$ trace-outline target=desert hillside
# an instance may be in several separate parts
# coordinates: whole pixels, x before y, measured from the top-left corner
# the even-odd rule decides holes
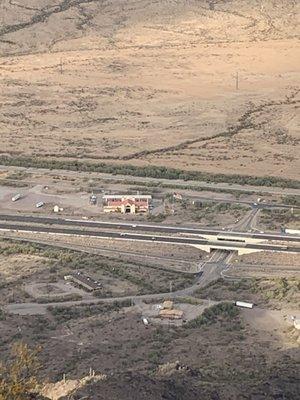
[[[299,162],[297,147],[299,143],[299,42],[299,1],[289,0],[105,0],[1,0],[0,5],[0,127],[2,156],[80,159],[96,162],[102,161],[140,165],[160,165],[192,170],[253,175],[270,175],[296,179]]]

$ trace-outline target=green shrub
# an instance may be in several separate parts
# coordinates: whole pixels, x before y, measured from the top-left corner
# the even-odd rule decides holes
[[[125,307],[131,306],[130,300],[125,300],[121,301],[116,301],[112,303],[101,303],[85,305],[79,305],[70,307],[62,306],[58,306],[54,307],[50,306],[46,309],[55,317],[56,321],[60,323],[66,322],[73,319],[86,318],[99,314],[103,314],[108,313],[114,311],[118,311]]]
[[[1,321],[5,320],[5,314],[0,308],[0,321]]]
[[[232,303],[222,302],[224,303],[219,303],[210,307],[205,309],[203,313],[198,317],[184,325],[185,328],[197,328],[201,326],[210,325],[218,321],[219,318],[231,319],[235,317],[240,313],[236,306]]]
[[[32,157],[21,157],[15,158],[4,155],[0,157],[0,164],[5,165],[51,169],[62,169],[75,171],[92,172],[127,175],[145,177],[164,179],[175,179],[211,182],[226,182],[231,184],[265,186],[274,186],[296,188],[300,188],[300,182],[294,180],[270,176],[264,177],[237,175],[214,174],[198,171],[184,171],[180,169],[168,168],[161,166],[149,166],[141,167],[128,164],[120,165],[116,165],[108,163],[89,163],[75,160],[62,160],[51,158],[51,159]]]
[[[36,299],[35,301],[38,303],[45,304],[53,302],[58,302],[75,301],[82,300],[82,296],[80,294],[76,293],[70,293],[70,294],[58,296],[45,296],[37,298]]]

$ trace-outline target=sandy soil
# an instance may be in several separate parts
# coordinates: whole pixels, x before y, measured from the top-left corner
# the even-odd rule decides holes
[[[2,1],[3,26],[0,30],[0,99],[2,110],[0,122],[2,145],[1,151],[16,157],[24,155],[96,160],[143,165],[163,165],[203,171],[280,176],[296,178],[299,161],[296,146],[299,142],[297,109],[299,101],[298,73],[299,46],[296,39],[299,32],[297,25],[298,2],[283,0],[275,3],[270,0],[263,1],[237,0],[222,3],[189,0],[172,2],[165,0],[158,3],[150,0],[101,2],[80,0],[64,2],[26,0],[22,5],[16,2]],[[236,76],[239,72],[239,90],[236,90]]]
[[[208,253],[202,251],[193,247],[180,246],[169,244],[157,243],[154,245],[150,243],[146,243],[141,242],[137,244],[131,241],[120,240],[77,237],[63,237],[60,235],[50,235],[42,233],[37,234],[31,233],[24,233],[20,232],[12,235],[4,233],[1,234],[2,237],[11,237],[19,239],[26,239],[37,242],[53,244],[60,244],[72,247],[80,246],[89,248],[96,250],[100,253],[105,250],[115,252],[113,255],[118,258],[119,253],[122,260],[126,256],[126,252],[128,257],[133,257],[133,255],[139,255],[150,262],[152,257],[155,259],[154,263],[159,263],[159,258],[162,258],[161,263],[167,266],[169,265],[168,260],[172,263],[172,258],[179,269],[184,267],[180,262],[187,263],[186,268],[190,267],[190,268],[208,257]]]
[[[274,230],[279,229],[282,227],[299,230],[300,226],[300,209],[293,209],[292,207],[288,211],[287,209],[283,210],[263,210],[260,214],[258,220],[258,226],[260,226],[260,229],[267,230]]]
[[[23,255],[17,254],[15,255],[6,256],[0,255],[0,268],[1,274],[0,274],[2,282],[15,282],[28,276],[38,271],[42,271],[49,266],[48,259],[34,255]]]
[[[0,107],[1,155],[38,157],[150,165],[162,165],[191,170],[298,178],[299,156],[299,45],[298,2],[294,0],[238,0],[226,1],[208,0],[111,0],[5,0],[0,2]],[[203,290],[198,296],[221,301],[236,298],[284,308],[283,313],[246,309],[239,316],[192,329],[144,326],[136,307],[108,309],[102,305],[48,312],[43,316],[19,316],[0,313],[0,359],[5,360],[14,341],[21,339],[33,346],[42,345],[40,376],[51,381],[60,380],[64,372],[70,378],[83,377],[92,368],[109,376],[107,380],[82,389],[77,398],[124,400],[154,400],[158,398],[190,400],[229,400],[275,398],[296,399],[299,388],[297,371],[299,351],[286,332],[290,324],[286,317],[299,299],[296,283],[286,289],[284,280],[274,281],[271,285],[267,282],[255,293],[245,284],[218,283]],[[168,265],[176,267],[178,257],[192,264],[181,264],[187,268],[200,262],[204,255],[193,248],[144,244],[138,248],[147,267],[140,261],[131,264],[131,280],[117,278],[117,270],[127,267],[131,258],[110,264],[115,270],[96,270],[94,262],[83,267],[89,272],[102,278],[114,293],[136,289],[132,276],[159,289],[169,284],[171,273],[155,269],[161,256],[169,257]],[[0,256],[0,302],[19,301],[26,295],[14,280],[15,275],[27,283],[56,279],[64,270],[51,268],[33,254]],[[256,253],[238,259],[258,267],[262,264],[299,265],[299,259],[285,255]],[[177,360],[190,367],[189,373],[157,378],[158,365]],[[112,251],[132,251],[132,243],[104,241],[88,243]],[[32,192],[25,203],[28,210],[41,194]],[[7,201],[11,195],[11,190],[5,187],[1,199]],[[72,205],[77,199],[69,181],[66,190],[72,192]],[[145,254],[153,255],[157,260],[145,261]],[[271,301],[263,298],[267,290],[272,297]],[[87,198],[81,198],[79,208],[84,207]],[[11,280],[6,287],[1,285],[4,279]],[[65,259],[65,271],[71,267]],[[0,180],[8,176],[3,171]],[[65,195],[54,190],[53,195]]]
[[[195,277],[194,273],[197,267],[197,262],[177,261],[171,257],[165,261],[164,257],[148,257],[142,253],[146,250],[141,246],[139,258],[127,254],[119,253],[113,247],[111,252],[101,250],[88,253],[77,251],[69,251],[78,249],[75,245],[69,249],[64,249],[54,246],[45,247],[41,245],[37,247],[30,243],[1,241],[0,270],[0,303],[27,301],[29,296],[33,299],[43,297],[40,288],[61,288],[57,293],[60,297],[70,294],[78,294],[86,298],[94,297],[114,297],[130,295],[134,296],[147,293],[164,293],[170,290],[171,283],[173,290],[190,286],[194,281]],[[74,271],[78,271],[100,282],[102,287],[95,293],[84,293],[65,288],[63,283],[64,277]],[[46,297],[53,297],[50,290]],[[164,252],[164,246],[160,250]]]
[[[236,198],[233,194],[204,191],[179,190],[184,201],[174,201],[172,196],[175,190],[164,188],[141,188],[132,184],[108,183],[87,175],[74,178],[59,174],[48,172],[42,174],[26,173],[19,171],[11,172],[3,171],[2,175],[7,177],[0,181],[0,211],[18,213],[50,214],[54,217],[72,216],[78,219],[85,217],[93,218],[97,220],[105,220],[138,221],[150,223],[161,222],[174,225],[181,224],[196,226],[202,225],[211,226],[227,226],[233,224],[248,212],[249,206],[232,204],[228,203],[224,209],[215,202],[210,202],[211,199],[226,200],[232,200]],[[123,215],[118,213],[108,215],[103,212],[102,198],[104,194],[136,193],[138,191],[144,194],[152,194],[152,208],[150,214]],[[254,194],[240,196],[241,200],[252,202],[258,200]],[[92,192],[97,193],[97,205],[91,205],[89,199]],[[15,202],[10,201],[18,192],[23,197]],[[56,204],[61,208],[59,214],[55,214],[53,209]],[[42,208],[36,208],[36,204],[41,201],[45,204]],[[192,205],[195,200],[200,200],[200,205],[196,207]],[[264,199],[269,198],[265,195]]]
[[[299,264],[295,266],[270,264],[266,265],[261,265],[257,264],[253,266],[254,265],[235,265],[231,266],[224,272],[223,276],[228,279],[232,279],[255,278],[263,277],[268,278],[274,277],[274,278],[282,276],[287,278],[291,277],[300,276],[300,268]]]
[[[46,376],[52,382],[59,380],[64,372],[68,379],[79,378],[87,374],[90,367],[101,373],[105,373],[110,378],[99,385],[87,387],[87,391],[79,392],[77,399],[85,395],[89,399],[147,399],[156,400],[164,394],[166,399],[176,398],[179,392],[183,400],[198,400],[200,395],[204,399],[239,400],[242,396],[250,400],[253,394],[270,394],[270,397],[283,390],[292,400],[297,392],[296,366],[298,351],[295,347],[288,345],[282,331],[288,327],[278,316],[266,315],[266,319],[273,324],[264,324],[260,315],[249,310],[230,321],[222,318],[214,324],[194,329],[179,330],[171,327],[157,327],[150,325],[147,329],[141,322],[140,315],[132,307],[116,312],[110,312],[95,310],[89,316],[72,314],[64,322],[52,316],[22,318],[15,316],[8,316],[5,321],[0,322],[1,336],[7,338],[1,349],[1,355],[7,355],[10,339],[18,326],[23,339],[30,343],[42,344],[43,349],[40,356],[43,367],[40,372],[41,376]],[[177,360],[188,367],[189,371],[174,371],[168,378],[157,374],[160,365]],[[249,393],[248,398],[243,395]]]
[[[266,266],[270,265],[279,266],[283,266],[288,265],[293,266],[300,267],[300,257],[298,254],[294,254],[290,253],[290,254],[275,253],[263,252],[256,253],[250,254],[240,256],[235,258],[233,262],[241,263],[250,264],[261,266]]]

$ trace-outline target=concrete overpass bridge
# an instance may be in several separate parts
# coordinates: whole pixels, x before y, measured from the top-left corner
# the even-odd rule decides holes
[[[266,240],[259,238],[248,237],[243,235],[239,236],[237,234],[231,235],[228,233],[221,234],[219,232],[218,234],[208,235],[202,235],[200,236],[207,240],[207,244],[197,245],[197,248],[210,253],[213,250],[219,249],[228,250],[236,250],[239,255],[252,253],[260,251],[265,251],[264,249],[267,244]],[[250,245],[256,245],[258,244],[265,244],[265,246],[249,246]],[[286,248],[286,246],[278,246],[281,248]]]
[[[107,239],[139,241],[157,243],[162,243],[193,246],[207,252],[218,249],[231,251],[234,250],[241,254],[253,253],[258,251],[289,252],[300,253],[300,247],[269,243],[262,243],[262,239],[235,236],[219,235],[216,237],[209,235],[209,238],[205,238],[198,235],[186,237],[182,236],[172,236],[152,235],[141,233],[134,233],[98,230],[85,230],[79,227],[74,228],[57,226],[47,226],[23,224],[0,224],[0,230],[4,232],[24,232],[37,234],[42,233],[69,236],[91,237]]]

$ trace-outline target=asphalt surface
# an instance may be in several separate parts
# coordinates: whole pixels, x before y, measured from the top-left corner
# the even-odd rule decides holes
[[[234,237],[236,236],[259,239],[266,240],[300,242],[300,236],[284,234],[254,233],[209,229],[205,229],[182,227],[158,225],[127,223],[117,222],[117,223],[97,221],[92,221],[68,219],[20,215],[6,214],[0,214],[0,221],[7,222],[27,223],[47,225],[56,225],[71,226],[84,228],[86,227],[112,229],[123,229],[127,231],[159,232],[170,233],[184,233],[202,235],[226,235]]]
[[[0,221],[10,222],[25,223],[48,225],[79,226],[82,228],[89,227],[94,228],[117,229],[123,229],[127,231],[159,232],[170,233],[187,233],[199,235],[207,235],[238,236],[256,239],[269,240],[276,240],[285,241],[300,242],[300,236],[284,234],[260,233],[253,233],[212,229],[207,229],[189,228],[173,226],[138,224],[132,223],[112,222],[92,221],[69,219],[44,217],[40,217],[24,215],[0,214]]]
[[[290,247],[284,245],[266,244],[257,243],[255,244],[245,244],[244,242],[228,241],[224,240],[216,241],[209,241],[204,239],[185,237],[159,236],[143,234],[119,232],[92,230],[84,230],[81,228],[68,228],[48,226],[14,224],[8,223],[0,223],[0,229],[7,231],[33,232],[38,233],[47,233],[54,234],[83,236],[92,237],[109,238],[123,240],[130,240],[152,242],[185,245],[208,245],[216,249],[226,247],[226,249],[236,250],[242,248],[265,251],[295,252],[296,253],[300,252],[300,247],[296,246]]]

